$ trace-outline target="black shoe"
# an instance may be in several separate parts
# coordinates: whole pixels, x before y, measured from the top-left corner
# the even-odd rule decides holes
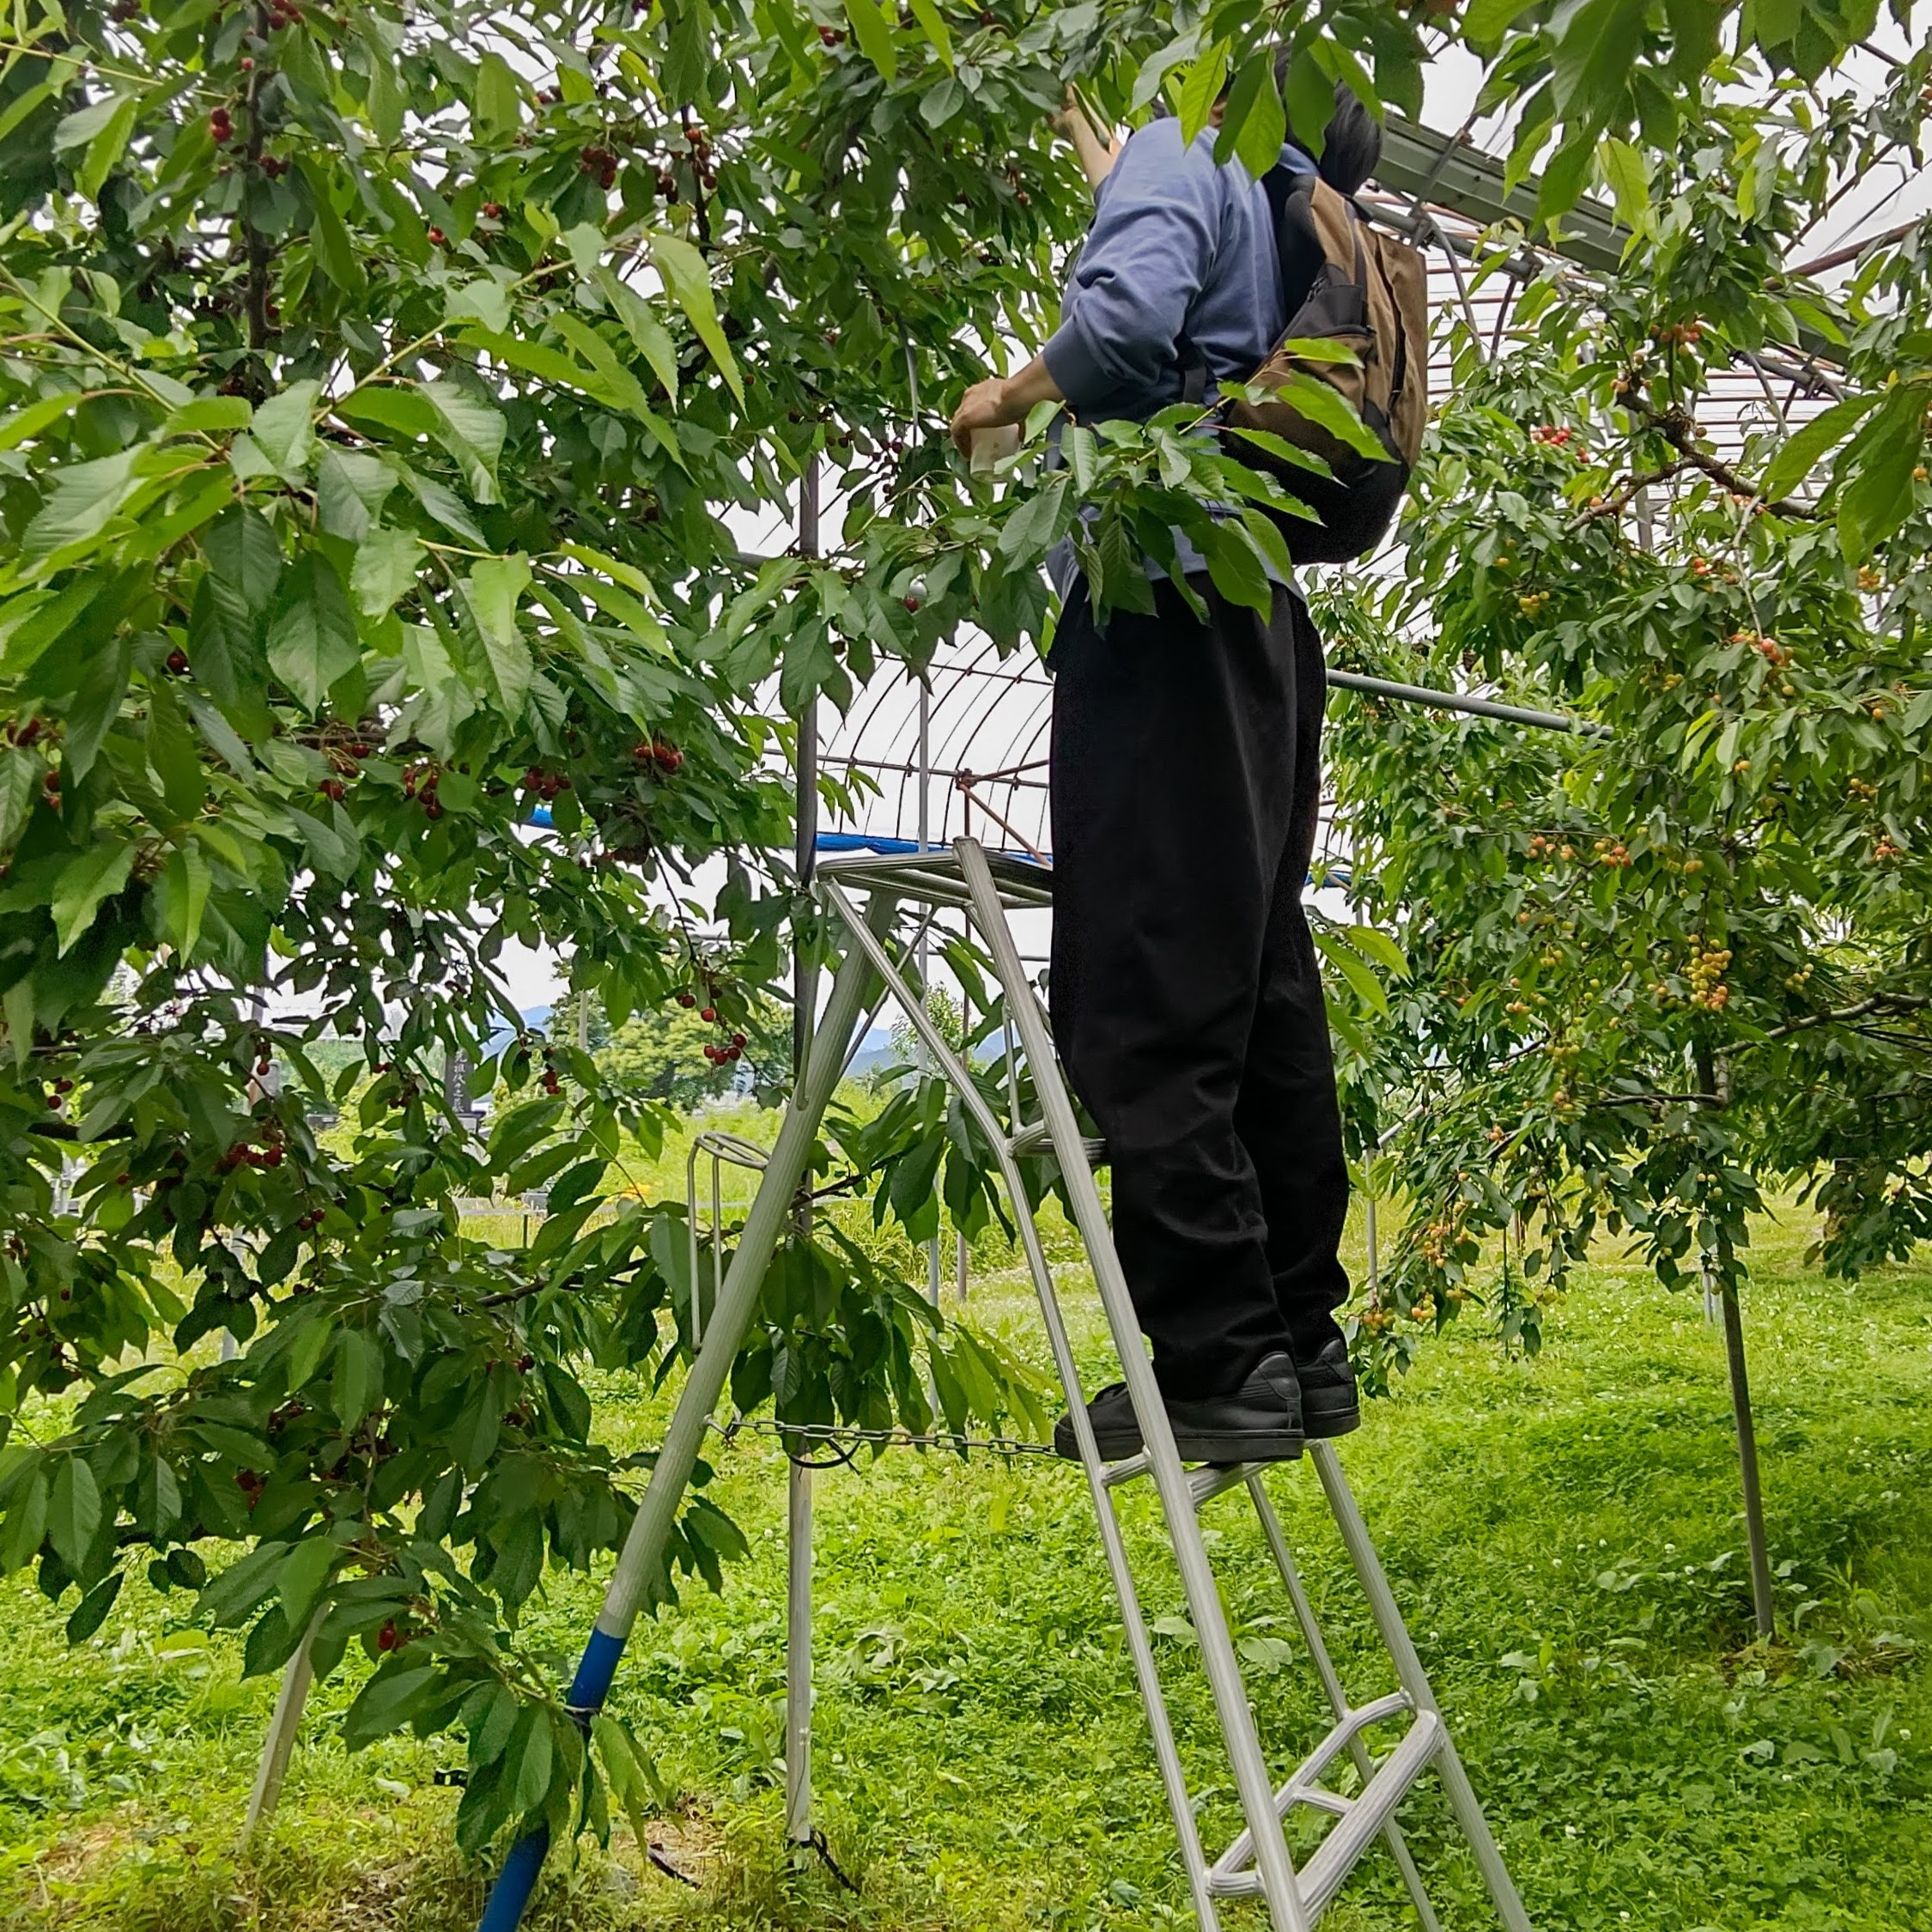
[[[1304,1437],[1301,1393],[1292,1358],[1284,1352],[1266,1357],[1237,1390],[1226,1394],[1187,1400],[1170,1400],[1166,1407],[1182,1460],[1221,1464],[1287,1460],[1302,1455]]]
[[[1139,1453],[1144,1446],[1141,1431],[1124,1382],[1103,1386],[1086,1406],[1102,1461],[1121,1461]],[[1081,1460],[1070,1416],[1063,1415],[1055,1424],[1053,1440],[1055,1454],[1072,1461]]]
[[[1346,1341],[1338,1336],[1327,1344],[1311,1363],[1296,1364],[1302,1399],[1302,1419],[1306,1437],[1323,1440],[1351,1432],[1360,1425],[1361,1415],[1355,1379]]]

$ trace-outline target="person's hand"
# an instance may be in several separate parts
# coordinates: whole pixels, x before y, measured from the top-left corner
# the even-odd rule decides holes
[[[1071,141],[1074,139],[1076,126],[1086,125],[1086,118],[1080,106],[1077,91],[1069,82],[1066,88],[1060,107],[1048,115],[1048,125],[1050,130]]]
[[[972,436],[975,431],[1019,423],[1025,420],[1026,404],[1015,407],[1006,379],[993,377],[975,384],[964,393],[952,417],[949,434],[961,453],[970,457]]]

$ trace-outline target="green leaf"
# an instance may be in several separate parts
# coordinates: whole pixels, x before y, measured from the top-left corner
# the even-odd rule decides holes
[[[471,317],[493,332],[501,333],[509,330],[511,313],[508,294],[502,284],[489,276],[480,274],[454,289],[449,297],[445,314],[452,322]]]
[[[92,925],[99,907],[125,887],[136,853],[131,843],[94,846],[68,862],[58,874],[51,894],[50,910],[58,938],[59,955],[64,956]]]
[[[1177,106],[1182,142],[1189,146],[1207,125],[1216,100],[1219,98],[1229,70],[1230,52],[1225,43],[1216,42],[1190,66],[1180,88]]]
[[[38,436],[86,400],[86,391],[76,390],[35,401],[0,420],[0,451],[11,449]]]
[[[1231,521],[1217,521],[1212,538],[1204,545],[1210,575],[1216,588],[1230,601],[1265,613],[1272,608],[1273,588],[1243,527]]]
[[[138,104],[137,97],[130,95],[120,100],[112,113],[90,139],[81,168],[76,171],[76,182],[82,196],[97,201],[107,178],[123,155],[134,127]]]
[[[1841,552],[1849,562],[1862,565],[1880,544],[1902,526],[1914,506],[1913,471],[1922,461],[1926,445],[1924,425],[1928,390],[1920,383],[1899,384],[1841,453],[1834,475],[1838,500],[1838,531]]]
[[[31,564],[96,537],[103,531],[131,489],[137,449],[129,449],[113,455],[65,467],[54,472],[52,489],[20,540],[21,562]]]
[[[252,440],[279,473],[289,481],[301,481],[305,475],[313,451],[313,413],[320,388],[319,381],[310,380],[296,382],[256,408],[250,434]]]
[[[523,556],[514,555],[478,563],[460,586],[485,657],[494,699],[506,715],[519,712],[530,687],[534,665],[517,620],[518,606],[532,578],[530,565]]]
[[[91,1467],[77,1454],[68,1454],[62,1461],[54,1477],[47,1520],[48,1534],[54,1548],[70,1574],[80,1575],[101,1522],[102,1503],[98,1484]]]
[[[1378,978],[1365,960],[1338,934],[1318,929],[1314,934],[1318,949],[1336,969],[1373,1013],[1384,1018],[1388,1011],[1388,997]]]
[[[1759,494],[1765,501],[1775,502],[1787,499],[1808,477],[1825,454],[1844,439],[1881,399],[1876,392],[1845,398],[1828,407],[1790,434],[1774,456],[1759,486]]]
[[[1592,131],[1604,124],[1621,94],[1623,81],[1645,41],[1642,22],[1648,0],[1585,0],[1558,9],[1546,29],[1552,44],[1552,90],[1556,107],[1571,128],[1580,121]],[[1581,117],[1571,111],[1580,104]]]
[[[1035,495],[1026,501],[1005,520],[997,544],[1001,555],[1014,560],[1042,556],[1065,532],[1076,508],[1066,471],[1054,473]]]
[[[290,1628],[299,1631],[305,1626],[313,1608],[332,1570],[337,1552],[334,1543],[325,1531],[313,1532],[298,1544],[282,1565],[276,1579],[281,1602]]]
[[[384,1363],[381,1349],[373,1336],[362,1329],[345,1328],[337,1336],[336,1362],[331,1388],[331,1406],[344,1430],[353,1430],[382,1394]]]
[[[1313,58],[1297,57],[1291,62],[1286,78],[1286,118],[1297,142],[1308,152],[1319,157],[1324,143],[1326,129],[1334,112],[1334,83]]]
[[[1357,926],[1347,928],[1346,938],[1354,947],[1387,971],[1399,977],[1406,977],[1409,970],[1408,959],[1400,945],[1393,937],[1373,927]]]
[[[501,411],[453,380],[441,379],[424,387],[422,392],[431,404],[439,419],[438,438],[458,462],[471,496],[479,503],[493,504],[500,501],[495,467],[507,434],[507,422]]]
[[[219,434],[249,428],[253,412],[250,402],[244,397],[214,396],[198,398],[174,410],[163,425],[162,434]]]
[[[950,72],[953,69],[954,60],[950,30],[933,0],[910,0],[910,7],[915,21],[934,49],[941,62]]]
[[[8,1575],[23,1567],[39,1553],[45,1537],[49,1512],[50,1488],[44,1465],[23,1475],[13,1486],[7,1513],[3,1536],[0,1536],[0,1575]]]
[[[1474,46],[1495,42],[1515,21],[1536,3],[1538,0],[1473,0],[1462,19],[1462,36]]]
[[[515,134],[521,124],[521,92],[513,70],[501,55],[493,51],[484,52],[480,62],[471,106],[472,125],[479,139],[493,144]]]
[[[78,572],[58,595],[43,589],[33,592],[8,607],[5,647],[0,660],[8,672],[15,676],[29,669],[50,647],[65,635],[100,596],[104,586],[96,574]]]
[[[652,257],[665,284],[715,361],[733,396],[744,403],[743,382],[732,354],[719,321],[708,270],[703,257],[695,246],[678,237],[655,231],[648,237]],[[854,0],[856,5],[865,6],[868,0]]]
[[[371,530],[359,545],[349,580],[357,608],[369,619],[386,615],[416,583],[426,548],[413,535],[384,526]]]
[[[1599,144],[1598,159],[1606,180],[1611,188],[1618,216],[1633,231],[1649,234],[1654,224],[1650,204],[1649,167],[1637,149],[1619,138],[1606,137]]]
[[[1275,392],[1279,400],[1320,428],[1365,457],[1387,461],[1389,454],[1376,434],[1364,424],[1348,400],[1336,388],[1304,372],[1293,371]]]
[[[675,399],[678,387],[678,370],[674,342],[648,303],[607,264],[599,267],[595,281],[618,318],[670,397]]]
[[[360,648],[348,592],[332,563],[319,550],[304,552],[287,574],[270,620],[267,639],[268,661],[273,671],[311,713],[320,710],[331,685],[360,662]]]
[[[1222,163],[1237,156],[1250,175],[1258,180],[1278,163],[1287,126],[1283,103],[1274,79],[1273,47],[1266,46],[1243,63],[1228,93],[1224,114],[1216,145],[1216,159]]]
[[[377,1670],[342,1720],[343,1738],[350,1748],[358,1748],[398,1728],[409,1721],[410,1711],[418,1701],[425,1701],[439,1680],[440,1673],[434,1665],[398,1666],[393,1662]]]
[[[172,851],[162,875],[166,887],[167,927],[171,940],[185,963],[191,962],[198,939],[211,882],[211,870],[205,852],[191,838]]]
[[[88,1590],[66,1622],[64,1634],[69,1645],[76,1645],[86,1641],[100,1627],[117,1600],[125,1578],[125,1572],[116,1569]]]
[[[394,474],[381,459],[365,450],[349,450],[325,444],[316,466],[316,489],[319,526],[325,533],[350,544],[360,544],[398,483]]]
[[[897,60],[893,35],[896,14],[872,0],[844,0],[855,42],[872,65],[888,82],[896,77]]]
[[[330,170],[305,155],[299,161],[313,201],[311,244],[316,263],[331,282],[353,298],[366,293],[367,280],[359,255],[333,203],[330,185]]]
[[[212,575],[230,592],[241,611],[256,617],[270,606],[283,570],[283,555],[273,529],[258,511],[239,503],[216,520],[204,535],[203,543]]]

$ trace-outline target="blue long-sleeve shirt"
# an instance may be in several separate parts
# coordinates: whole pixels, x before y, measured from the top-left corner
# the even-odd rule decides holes
[[[1276,242],[1267,193],[1238,161],[1217,164],[1212,128],[1183,147],[1177,119],[1154,120],[1132,134],[1097,192],[1096,213],[1063,300],[1060,324],[1044,348],[1042,358],[1075,416],[1084,421],[1143,420],[1181,399],[1184,379],[1177,346],[1184,336],[1206,363],[1212,383],[1246,380],[1267,359],[1285,325]],[[1071,545],[1048,561],[1054,581],[1064,592],[1072,575]],[[1291,144],[1283,149],[1282,165],[1313,174],[1315,164]],[[1206,562],[1177,531],[1181,567],[1198,572]]]

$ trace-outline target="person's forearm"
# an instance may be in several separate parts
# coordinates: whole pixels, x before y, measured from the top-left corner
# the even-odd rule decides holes
[[[1042,402],[1063,402],[1064,393],[1042,356],[1036,355],[1028,364],[1002,382],[1003,399],[1009,413],[1008,421],[1023,423],[1033,408]]]
[[[1110,172],[1119,150],[1115,145],[1103,142],[1082,111],[1076,106],[1069,111],[1066,117],[1066,131],[1080,165],[1091,186],[1097,188]]]

